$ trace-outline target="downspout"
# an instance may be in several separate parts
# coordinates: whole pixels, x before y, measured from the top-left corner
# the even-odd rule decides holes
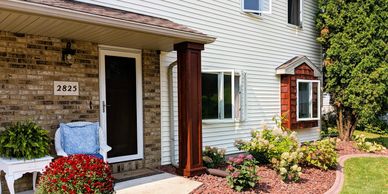
[[[171,164],[176,167],[178,166],[175,159],[175,139],[174,128],[175,124],[174,119],[174,111],[173,92],[173,68],[177,65],[177,61],[173,61],[168,67],[168,93],[169,113],[169,122],[170,126],[169,130],[170,134],[170,156]]]

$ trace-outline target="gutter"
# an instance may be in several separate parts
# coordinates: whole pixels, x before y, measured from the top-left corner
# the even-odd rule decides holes
[[[177,30],[159,26],[152,25],[136,22],[103,16],[88,13],[57,7],[35,3],[23,1],[15,0],[0,0],[0,8],[3,9],[20,12],[52,17],[57,18],[81,22],[98,25],[101,25],[116,28],[127,30],[131,30],[141,32],[158,35],[171,37],[193,42],[206,44],[214,42],[216,38],[207,35]]]
[[[173,61],[168,67],[168,92],[169,112],[169,123],[170,129],[169,127],[170,143],[170,156],[171,164],[176,167],[178,166],[178,165],[175,159],[175,139],[174,128],[175,124],[174,119],[174,112],[173,93],[173,69],[176,65],[177,67],[177,61]]]

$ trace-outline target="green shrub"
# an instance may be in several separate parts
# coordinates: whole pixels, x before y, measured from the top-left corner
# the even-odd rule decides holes
[[[313,142],[311,143],[307,143],[301,147],[301,150],[304,155],[304,159],[301,163],[306,164],[304,165],[314,166],[324,170],[326,170],[330,168],[334,168],[336,167],[338,163],[337,159],[338,155],[336,151],[336,140],[333,138],[327,138],[322,140]]]
[[[322,131],[326,131],[330,128],[336,128],[337,126],[337,115],[335,111],[331,111],[324,113],[321,118],[322,123],[321,130]]]
[[[330,127],[325,130],[321,130],[321,132],[320,133],[322,138],[331,137],[338,137],[339,134],[337,128],[333,127]]]
[[[252,155],[247,155],[241,154],[237,157],[233,157],[229,158],[229,165],[227,168],[227,172],[230,174],[226,177],[228,185],[233,189],[238,190],[236,191],[241,191],[246,189],[255,187],[256,183],[258,182],[260,177],[257,174],[258,167],[256,166],[256,162],[257,163]]]
[[[370,142],[366,141],[366,137],[362,134],[360,135],[356,135],[354,139],[356,142],[356,146],[357,144],[358,149],[367,152],[378,152],[383,150],[386,149],[384,146],[375,142]]]
[[[221,149],[214,147],[206,146],[204,151],[203,152],[203,158],[204,166],[206,166],[208,168],[216,168],[221,166],[225,164],[225,149]]]
[[[361,131],[365,131],[378,134],[388,134],[388,123],[384,122],[381,117],[376,117],[376,116],[374,117],[363,118],[357,123],[357,127],[356,129]]]
[[[235,144],[238,149],[248,152],[254,156],[260,163],[270,163],[273,157],[274,158],[279,160],[281,156],[284,152],[291,152],[295,151],[298,147],[298,142],[296,138],[295,132],[284,132],[280,130],[276,129],[270,130],[272,129],[264,129],[262,130],[257,130],[252,132],[252,137],[250,141],[244,141],[238,140]]]
[[[30,159],[43,157],[49,154],[50,143],[50,139],[48,136],[48,132],[33,122],[28,121],[26,122],[18,122],[6,128],[6,130],[1,133],[0,138],[0,154],[2,157],[22,159]]]
[[[303,156],[303,153],[298,150],[297,150],[293,152],[286,152],[282,153],[280,159],[272,158],[271,162],[282,178],[282,180],[287,181],[297,181],[300,179],[300,175],[302,174],[301,170],[302,170],[300,166],[298,165]]]

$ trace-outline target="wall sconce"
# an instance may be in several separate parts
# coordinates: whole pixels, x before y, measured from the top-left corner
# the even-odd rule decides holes
[[[66,48],[62,49],[62,61],[64,61],[64,62],[69,64],[70,63],[73,61],[73,56],[75,55],[76,51],[75,49],[71,49],[71,42],[67,42]]]

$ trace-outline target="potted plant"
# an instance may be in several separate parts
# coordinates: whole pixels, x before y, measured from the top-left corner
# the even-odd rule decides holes
[[[18,122],[6,128],[7,129],[0,134],[0,156],[6,158],[12,158],[28,160],[39,158],[49,155],[50,145],[50,139],[47,131],[42,128],[35,123],[30,121],[24,122]]]

